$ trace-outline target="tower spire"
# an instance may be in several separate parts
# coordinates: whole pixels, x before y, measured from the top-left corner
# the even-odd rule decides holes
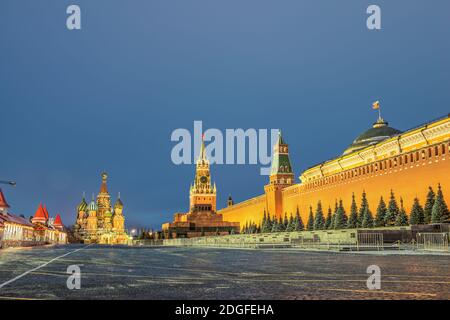
[[[108,193],[107,186],[107,180],[108,176],[106,172],[102,172],[101,176],[102,180],[101,188],[100,189],[100,193]]]
[[[199,161],[202,160],[206,160],[206,154],[204,140],[204,133],[202,133],[201,140],[201,145],[198,159]]]

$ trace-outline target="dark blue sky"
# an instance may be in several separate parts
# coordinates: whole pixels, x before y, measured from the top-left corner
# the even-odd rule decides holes
[[[0,5],[0,179],[15,179],[17,188],[3,187],[13,212],[32,216],[40,201],[47,203],[51,215],[60,212],[65,223],[72,224],[82,191],[98,193],[101,171],[105,170],[110,174],[109,186],[113,197],[121,190],[128,225],[159,227],[161,222],[171,219],[173,212],[188,210],[188,190],[194,174],[194,166],[171,164],[170,153],[174,143],[170,141],[170,133],[177,128],[193,129],[193,120],[202,120],[205,128],[281,128],[291,151],[291,158],[297,177],[305,168],[341,153],[356,136],[370,126],[376,116],[370,105],[374,101],[380,99],[385,118],[396,128],[403,130],[443,115],[449,112],[450,90],[450,2],[446,0],[425,1],[245,0],[212,1],[208,0],[71,0],[1,0]],[[212,175],[217,184],[219,208],[224,205],[230,193],[237,202],[261,193],[268,177],[259,176],[259,166],[241,165],[212,167]],[[369,4],[379,4],[382,10],[382,31],[369,31],[366,27],[366,9]],[[82,11],[82,31],[66,30],[66,9],[69,4],[79,4]]]

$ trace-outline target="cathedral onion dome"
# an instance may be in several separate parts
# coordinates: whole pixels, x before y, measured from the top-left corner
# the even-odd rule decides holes
[[[363,133],[357,137],[349,147],[344,151],[343,156],[351,153],[365,148],[369,146],[374,145],[392,137],[401,134],[402,132],[398,130],[388,126],[388,122],[384,121],[384,118],[379,117],[376,123],[374,123],[373,127]]]
[[[88,208],[89,211],[97,211],[98,209],[98,207],[94,199],[94,194],[92,197],[92,200],[89,205]]]
[[[112,216],[111,210],[110,212],[109,210],[104,213],[104,217],[107,217],[111,218]]]
[[[122,209],[123,208],[123,204],[120,198],[120,193],[119,191],[118,197],[114,205],[114,208],[118,208]]]
[[[78,212],[82,212],[81,211],[85,212],[88,206],[88,205],[85,200],[85,197],[83,196],[82,200],[78,206],[77,208]]]

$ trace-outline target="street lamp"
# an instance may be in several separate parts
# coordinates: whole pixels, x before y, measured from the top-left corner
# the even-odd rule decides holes
[[[14,187],[16,186],[16,182],[14,181],[6,181],[0,180],[0,184],[6,184],[10,185]]]

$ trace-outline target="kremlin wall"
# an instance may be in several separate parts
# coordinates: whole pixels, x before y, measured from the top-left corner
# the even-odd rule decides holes
[[[406,211],[409,213],[415,197],[424,205],[429,185],[436,191],[439,183],[442,187],[445,200],[450,203],[450,114],[442,118],[404,132],[391,128],[380,116],[371,128],[356,138],[352,144],[338,157],[309,168],[300,175],[300,183],[294,184],[294,177],[289,158],[288,146],[280,135],[277,145],[275,146],[269,183],[264,188],[264,194],[236,204],[229,202],[229,206],[218,211],[225,220],[240,222],[241,227],[248,222],[260,223],[265,211],[271,215],[281,216],[295,214],[298,209],[305,224],[312,206],[314,212],[319,200],[322,204],[325,212],[329,207],[334,208],[335,202],[342,199],[346,212],[350,211],[351,200],[354,193],[359,204],[363,190],[367,193],[370,210],[375,214],[381,195],[387,201],[392,188],[397,199],[403,198]]]

